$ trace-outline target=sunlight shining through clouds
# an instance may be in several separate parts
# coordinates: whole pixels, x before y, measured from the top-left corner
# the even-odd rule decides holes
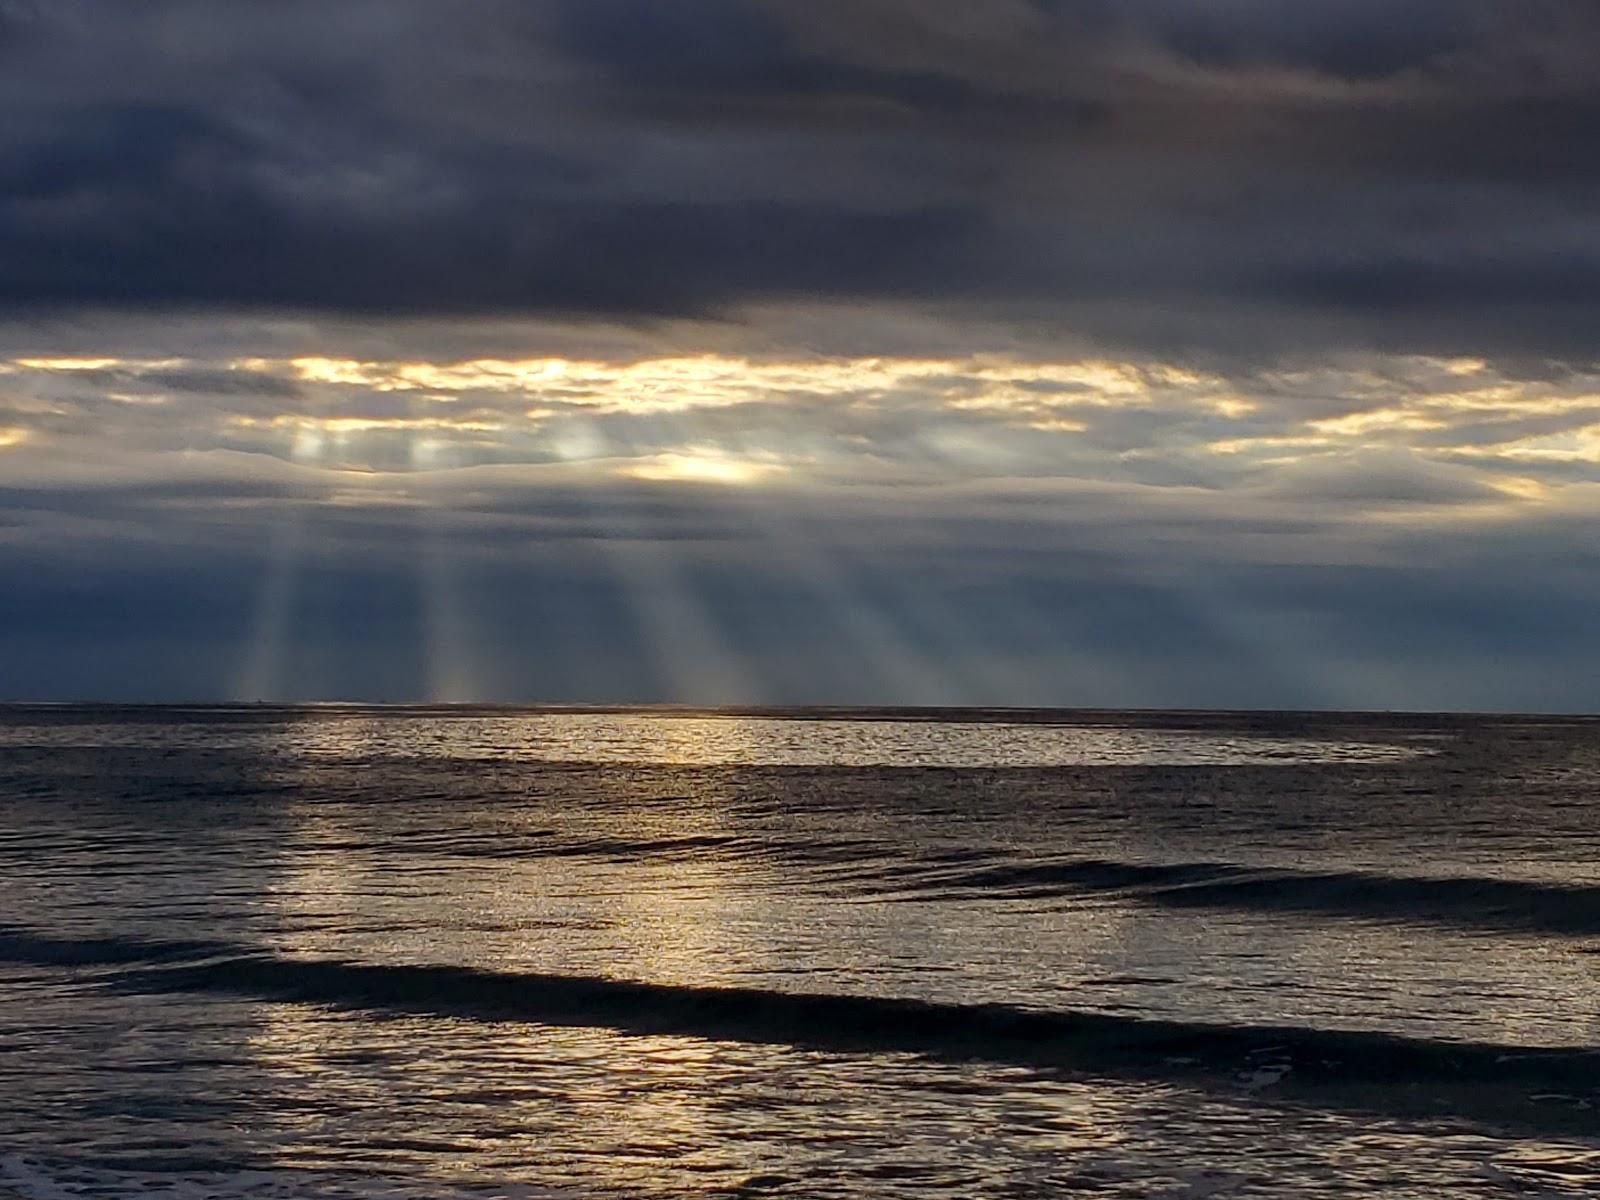
[[[1049,361],[1028,358],[767,360],[703,355],[616,362],[557,358],[387,362],[322,357],[158,360],[17,357],[7,366],[6,429],[13,445],[28,435],[61,451],[90,453],[103,435],[156,452],[234,449],[272,454],[310,465],[376,472],[501,464],[617,460],[621,473],[643,480],[746,483],[789,474],[867,483],[937,469],[975,477],[1139,478],[1142,463],[1181,465],[1213,487],[1245,482],[1249,472],[1313,461],[1355,464],[1374,453],[1403,454],[1477,473],[1493,488],[1498,468],[1525,481],[1530,463],[1600,465],[1600,375],[1521,379],[1484,362],[1380,356],[1315,371],[1202,371],[1159,362]],[[1550,489],[1575,481],[1570,474],[1542,481]],[[1531,495],[1523,483],[1504,493]]]
[[[1596,652],[1593,522],[1600,505],[1600,258],[1589,166],[1598,23],[1585,4],[1070,2],[627,0],[326,5],[1,3],[8,121],[0,132],[0,573],[0,695],[297,696],[692,699],[1594,707],[1593,689],[1571,666]]]
[[[101,1196],[425,1200],[516,1195],[882,1199],[1600,1195],[1600,994],[1588,952],[1600,941],[1600,509],[1600,4],[1547,0],[0,0],[0,816],[0,1200]]]
[[[1411,356],[1357,355],[1313,366],[1193,367],[1158,361],[983,354],[951,358],[638,354],[617,361],[559,356],[386,360],[318,355],[132,358],[18,354],[4,364],[0,436],[10,479],[45,489],[0,542],[47,558],[113,538],[157,562],[197,543],[235,562],[242,596],[212,610],[242,614],[216,648],[220,694],[252,698],[350,692],[444,700],[621,694],[698,701],[1142,702],[1180,694],[1200,703],[1240,703],[1265,694],[1293,704],[1360,705],[1376,689],[1436,705],[1466,693],[1444,663],[1490,649],[1466,612],[1417,674],[1390,644],[1390,623],[1427,625],[1480,582],[1483,563],[1576,535],[1600,488],[1600,373],[1521,373],[1515,364]],[[1330,584],[1335,569],[1410,584],[1376,619]],[[1545,597],[1540,654],[1558,659],[1587,602]],[[1532,697],[1554,675],[1534,670],[1521,685]],[[360,663],[365,684],[332,683]]]
[[[755,483],[773,475],[785,472],[788,468],[781,463],[758,461],[741,461],[715,450],[691,451],[687,453],[667,453],[625,468],[622,473],[637,479],[660,482],[682,481],[740,485]]]

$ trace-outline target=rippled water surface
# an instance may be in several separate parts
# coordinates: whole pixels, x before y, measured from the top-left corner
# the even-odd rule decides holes
[[[631,713],[256,707],[227,710],[0,708],[0,1196],[576,1196],[777,1195],[821,1197],[1600,1195],[1600,747],[1600,723],[1575,719],[1104,713]]]

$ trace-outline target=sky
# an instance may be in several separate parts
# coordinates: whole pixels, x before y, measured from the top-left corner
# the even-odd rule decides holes
[[[1600,87],[1600,7],[1568,0],[847,0],[0,0],[0,699],[493,701],[1600,710]]]

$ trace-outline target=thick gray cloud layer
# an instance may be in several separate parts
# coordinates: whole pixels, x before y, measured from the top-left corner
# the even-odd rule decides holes
[[[65,0],[0,9],[0,301],[13,308],[234,306],[421,315],[518,311],[696,317],[789,298],[944,305],[970,314],[1025,311],[1080,334],[1171,350],[1384,344],[1389,349],[1587,355],[1600,278],[1595,155],[1600,22],[1591,6],[1558,0],[1314,0],[1118,0],[673,0],[352,0],[348,3]]]

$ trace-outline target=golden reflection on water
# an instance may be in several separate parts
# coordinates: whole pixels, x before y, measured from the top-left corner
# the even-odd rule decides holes
[[[1358,1194],[1467,1195],[1481,1182],[1550,1194],[1596,1194],[1594,1148],[1535,1138],[1500,1139],[1351,1112],[1284,1105],[1271,1059],[1208,1060],[1205,1092],[1155,1061],[1109,1079],[905,1055],[867,1031],[859,1053],[805,1051],[784,1027],[700,1022],[679,984],[1080,1010],[1211,1025],[1289,1025],[1501,1043],[1509,1061],[1531,1046],[1600,1041],[1600,1004],[1581,902],[1528,929],[1498,920],[1492,889],[1444,917],[1341,908],[1317,872],[1524,874],[1533,883],[1592,881],[1593,809],[1582,802],[1595,745],[1565,731],[1486,776],[1479,759],[1387,760],[1380,769],[1049,772],[732,770],[727,762],[782,761],[813,723],[756,718],[405,716],[325,710],[298,720],[131,721],[90,778],[77,752],[47,778],[37,749],[0,760],[18,814],[0,850],[10,921],[73,938],[208,938],[245,955],[264,945],[282,954],[287,995],[308,958],[394,968],[407,1002],[307,985],[324,1003],[257,1002],[224,986],[114,995],[84,971],[51,985],[34,967],[1,994],[23,1014],[0,1062],[13,1112],[0,1105],[0,1138],[59,1113],[62,1095],[94,1097],[80,1122],[103,1148],[137,1128],[175,1144],[202,1136],[149,1110],[170,1100],[214,1142],[245,1145],[276,1165],[418,1177],[528,1182],[619,1195],[737,1194],[752,1178],[786,1176],[791,1193],[887,1196],[1208,1194],[1211,1167],[1283,1194]],[[629,1035],[630,1011],[595,1014],[592,1027],[474,1018],[471,991],[423,992],[427,964],[653,983],[696,1036]],[[1295,886],[1268,898],[1246,886],[1220,904],[1115,882],[1080,893],[1031,886],[1059,862],[1198,863],[1226,857]],[[961,760],[976,734],[892,720],[831,738],[830,751]],[[991,761],[1039,749],[1132,753],[1081,729],[993,732]],[[523,980],[534,1007],[556,1021],[588,1019],[558,998],[589,993]],[[1229,762],[1237,736],[1146,743]],[[1543,1119],[1531,1082],[1490,1096]],[[1589,1092],[1548,1101],[1585,1131]],[[179,963],[140,964],[134,978],[185,976]],[[63,746],[104,736],[82,723],[62,726]],[[1381,1075],[1368,1088],[1378,1109],[1393,1090]]]
[[[1425,1037],[1445,1026],[1463,1036],[1521,1044],[1560,1044],[1600,1035],[1600,994],[1593,989],[1589,947],[1570,938],[1517,937],[1515,954],[1482,953],[1474,933],[1380,921],[1307,921],[1294,912],[1180,911],[1143,902],[1138,894],[905,903],[832,890],[826,870],[813,875],[787,862],[767,838],[790,819],[773,813],[754,823],[738,777],[713,769],[679,772],[639,785],[625,773],[609,775],[604,790],[561,797],[562,775],[541,775],[543,794],[475,807],[474,773],[513,770],[524,752],[535,762],[578,752],[572,738],[599,730],[614,754],[633,754],[647,735],[651,760],[669,764],[726,763],[773,752],[775,719],[584,717],[575,725],[536,719],[319,718],[278,727],[297,796],[316,796],[331,754],[353,763],[378,763],[397,753],[442,774],[411,786],[449,789],[449,802],[386,806],[378,793],[351,807],[328,798],[289,803],[269,889],[278,942],[286,952],[390,962],[451,962],[492,970],[564,973],[661,982],[900,994],[955,1000],[1017,1002],[1022,977],[1026,1003],[1100,1007],[1162,1015],[1178,1010],[1225,1022],[1248,1010],[1263,1020],[1365,1029],[1379,1012],[1387,1026]],[[893,840],[918,835],[878,813],[839,827],[837,834]],[[1166,858],[1175,852],[1160,827],[1133,828],[1135,858]],[[1024,822],[1014,830],[1020,857],[1041,851]],[[434,752],[461,725],[456,758]]]
[[[470,781],[446,802],[389,806],[371,792],[347,802],[334,795],[291,803],[269,895],[279,947],[288,955],[633,979],[657,983],[896,995],[1203,1020],[1370,1029],[1375,1013],[1393,1031],[1428,1037],[1447,1024],[1455,1035],[1531,1046],[1600,1033],[1600,1004],[1578,946],[1521,938],[1515,955],[1474,953],[1472,934],[1371,923],[1302,921],[1292,914],[1176,913],[1121,896],[1071,901],[1021,897],[987,905],[829,898],[779,864],[726,846],[749,831],[749,800],[734,774],[695,768],[644,788],[617,771],[603,792],[561,797],[559,785],[520,806],[503,799],[476,810]],[[946,1176],[1025,1140],[1045,1167],[1089,1179],[1171,1122],[1194,1101],[1179,1090],[1023,1078],[1002,1067],[896,1061],[896,1108],[882,1109],[884,1066],[784,1047],[504,1021],[489,1024],[433,1015],[328,1013],[299,1005],[261,1004],[247,1044],[260,1070],[354,1112],[391,1112],[425,1130],[430,1170],[483,1172],[641,1194],[666,1194],[694,1182],[733,1188],[793,1156],[783,1131],[803,1122],[820,1146],[837,1137],[842,1154],[882,1154],[906,1125],[942,1129]],[[570,752],[577,729],[597,736],[598,755],[637,753],[644,736],[625,720],[520,726],[497,719],[413,723],[397,742],[392,722],[343,716],[283,727],[283,750],[313,794],[328,756],[363,764],[400,754],[462,779]],[[773,750],[773,720],[682,718],[647,721],[649,761],[673,764],[741,762]],[[303,1114],[285,1119],[285,1165],[384,1167],[419,1150],[388,1150],[373,1117],[345,1139]],[[1274,1086],[1271,1062],[1233,1081],[1248,1095]],[[457,854],[448,839],[469,835],[475,850],[528,845],[534,853]],[[540,826],[555,822],[552,845],[592,846],[586,853],[547,853]],[[1005,1132],[989,1147],[973,1111]],[[434,747],[447,736],[464,751],[441,760]],[[1236,1136],[1213,1110],[1211,1138]],[[1539,1173],[1542,1161],[1506,1165],[1511,1174]],[[934,1097],[909,1098],[924,1074]],[[1551,1025],[1551,1002],[1563,1007],[1561,1029]],[[799,1090],[776,1091],[786,1072]],[[1176,1173],[1162,1187],[1190,1186]]]
[[[265,737],[281,752],[318,760],[381,752],[385,757],[452,760],[725,766],[978,767],[1239,765],[1320,762],[1396,762],[1431,753],[1425,742],[1371,741],[994,720],[872,720],[623,712],[537,712],[500,715],[459,714],[384,719],[334,710],[270,727]]]

